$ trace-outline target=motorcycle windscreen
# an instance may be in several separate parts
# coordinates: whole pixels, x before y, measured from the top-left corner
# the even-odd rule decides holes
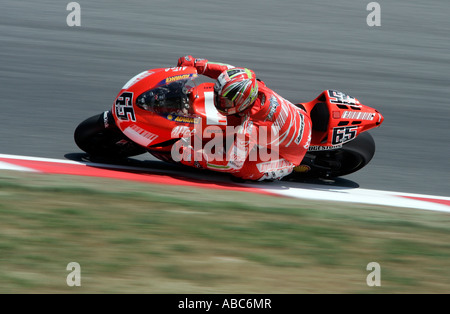
[[[190,104],[189,99],[189,94],[195,86],[193,79],[184,79],[172,82],[165,85],[154,88],[143,93],[136,99],[136,105],[140,108],[160,115],[165,114],[170,114],[185,115],[189,113]]]

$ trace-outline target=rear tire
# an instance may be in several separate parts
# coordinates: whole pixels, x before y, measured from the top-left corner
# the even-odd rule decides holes
[[[336,176],[341,176],[350,174],[359,170],[368,164],[372,159],[375,153],[375,142],[373,138],[370,133],[364,132],[357,137],[353,140],[343,145],[341,149],[343,155],[342,161],[342,165],[340,170],[336,171]]]
[[[311,169],[307,172],[301,173],[294,173],[294,176],[306,178],[330,178],[344,176],[355,172],[366,166],[371,160],[375,153],[375,142],[370,133],[364,132],[353,140],[342,145],[342,148],[327,151],[313,152],[308,152],[301,164],[309,167]]]
[[[130,140],[118,129],[110,112],[106,112],[90,117],[79,124],[74,133],[74,140],[79,148],[92,156],[112,159],[119,158],[124,158],[139,155],[145,153],[146,149],[138,145]]]

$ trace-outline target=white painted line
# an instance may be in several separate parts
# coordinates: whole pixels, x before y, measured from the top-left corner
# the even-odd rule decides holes
[[[285,196],[302,199],[319,200],[338,202],[346,202],[398,207],[413,208],[417,209],[438,211],[450,213],[450,206],[429,201],[422,200],[409,199],[401,196],[423,198],[450,201],[450,197],[407,193],[400,193],[389,191],[373,190],[357,188],[339,187],[334,186],[330,187],[316,184],[296,183],[279,181],[270,183],[265,186],[262,184],[254,184],[253,187],[258,187],[270,192]]]
[[[39,171],[30,168],[18,166],[13,164],[8,163],[0,161],[0,169],[3,170],[23,171],[26,172],[37,172]]]
[[[138,167],[122,165],[107,164],[85,161],[87,162],[81,161],[76,161],[60,159],[49,158],[37,157],[14,155],[0,154],[0,159],[4,159],[21,160],[43,162],[63,164],[78,165],[96,167],[110,169],[124,170],[137,171],[149,172],[168,173],[171,171],[167,170],[151,169],[142,167]]]
[[[28,156],[14,155],[0,154],[0,158],[9,159],[27,160],[30,161],[50,162],[56,163],[71,164],[80,164],[79,162],[68,160],[58,159],[48,158],[34,157]]]

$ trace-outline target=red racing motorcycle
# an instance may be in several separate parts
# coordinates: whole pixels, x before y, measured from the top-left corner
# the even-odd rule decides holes
[[[87,119],[79,124],[74,133],[74,139],[79,148],[91,156],[115,160],[139,155],[147,152],[164,162],[175,162],[173,145],[187,136],[203,134],[202,141],[211,140],[211,134],[207,135],[207,130],[225,130],[227,126],[227,117],[219,113],[214,106],[214,83],[207,82],[196,85],[197,70],[193,67],[173,67],[147,70],[130,79],[122,88],[118,94],[111,109]],[[309,102],[296,104],[310,116],[312,124],[311,144],[300,165],[295,168],[291,176],[313,178],[326,178],[342,176],[358,171],[369,163],[375,152],[375,143],[373,137],[367,131],[381,125],[383,117],[377,110],[362,104],[355,98],[335,90],[325,90],[315,99]]]

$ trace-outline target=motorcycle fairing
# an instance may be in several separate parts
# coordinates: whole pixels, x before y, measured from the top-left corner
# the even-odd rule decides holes
[[[129,81],[119,93],[114,103],[112,112],[117,125],[122,132],[135,142],[145,147],[156,150],[162,147],[169,146],[188,132],[192,134],[196,132],[201,132],[208,126],[217,126],[223,129],[227,124],[227,117],[218,112],[214,105],[214,83],[204,83],[197,86],[191,83],[197,76],[197,70],[192,67],[177,67],[173,68],[160,68],[141,73]]]
[[[298,104],[304,108],[310,116],[313,125],[312,128],[311,142],[309,150],[312,151],[329,150],[341,147],[345,143],[353,139],[359,134],[373,128],[377,127],[382,123],[384,118],[377,110],[365,105],[361,104],[359,100],[342,92],[334,90],[324,90],[315,100],[305,103]]]
[[[197,72],[195,68],[191,67],[173,67],[171,68],[162,68],[145,71],[139,74],[126,83],[115,99],[112,109],[113,116],[119,129],[132,140],[145,147],[153,147],[159,144],[168,143],[172,142],[172,130],[178,126],[187,126],[189,127],[195,117],[186,117],[185,112],[179,112],[177,107],[172,104],[186,105],[184,97],[188,93],[182,88],[193,88],[187,84],[197,77]],[[170,94],[171,102],[162,102],[161,99],[154,99],[150,100],[150,97],[168,97]],[[179,96],[179,103],[175,100]],[[177,90],[172,88],[178,86]],[[165,88],[167,93],[163,92]]]

